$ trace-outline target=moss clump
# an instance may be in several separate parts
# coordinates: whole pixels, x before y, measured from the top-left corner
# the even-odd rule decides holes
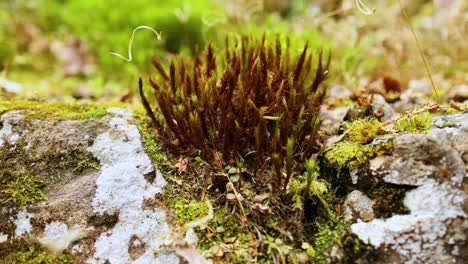
[[[329,222],[324,224],[318,225],[318,231],[314,237],[314,243],[313,245],[315,250],[314,259],[315,263],[321,264],[322,263],[327,263],[327,260],[324,254],[329,251],[334,244],[336,244],[340,237],[344,235],[346,231],[345,226],[343,222],[339,222],[335,223],[333,222]]]
[[[168,159],[166,155],[161,148],[156,142],[155,137],[155,133],[154,128],[151,128],[147,121],[150,119],[139,117],[137,116],[138,121],[137,125],[140,132],[145,152],[150,158],[153,161],[158,165],[158,169],[160,169],[164,174],[168,173],[171,169],[170,170],[170,165]]]
[[[370,142],[378,136],[384,133],[384,127],[383,123],[375,119],[370,120],[368,119],[359,119],[350,124],[348,136],[349,140],[350,141],[358,143],[365,144]]]
[[[410,213],[409,209],[404,205],[403,200],[407,191],[411,189],[410,187],[406,187],[399,185],[395,185],[387,183],[377,183],[375,186],[369,189],[368,194],[369,198],[375,201],[375,205],[373,207],[376,217],[381,218],[388,218],[394,215],[406,214]]]
[[[91,158],[86,158],[79,161],[75,168],[72,170],[75,171],[82,172],[86,170],[87,169],[93,169],[97,170],[100,168],[99,161],[95,158],[93,158],[89,157]]]
[[[0,254],[0,263],[19,264],[69,264],[73,263],[73,256],[69,253],[64,253],[57,255],[53,255],[38,246],[34,245],[28,245],[23,241],[19,242],[13,241],[10,246],[10,248],[5,249],[4,253],[8,254],[6,255]]]
[[[355,142],[341,142],[332,146],[325,154],[325,158],[328,162],[331,165],[339,170],[343,168],[349,168],[356,167],[363,164],[367,161],[366,152],[366,148],[360,144]]]
[[[199,248],[205,250],[209,249],[216,245],[226,242],[228,238],[235,238],[238,240],[243,240],[246,236],[246,234],[241,234],[238,229],[239,225],[239,222],[229,214],[225,208],[217,208],[212,219],[209,223],[209,227],[204,230],[200,230],[199,235],[200,239]]]
[[[18,172],[0,171],[1,176],[0,179],[0,204],[22,208],[23,207],[46,199],[43,190],[45,187],[45,183],[37,176],[33,175],[29,172]]]
[[[184,223],[186,223],[199,218],[206,216],[208,213],[208,208],[206,204],[202,202],[186,204],[181,201],[177,201],[175,205],[175,215],[177,219]]]
[[[426,112],[425,113],[417,114],[408,114],[403,117],[396,122],[395,128],[399,131],[406,131],[412,133],[425,133],[427,129],[431,128],[432,124],[431,119],[432,119],[432,115],[430,113]]]
[[[327,151],[326,149],[324,157],[327,163],[339,171],[345,168],[350,169],[357,168],[361,166],[366,164],[372,158],[390,153],[393,149],[393,142],[389,140],[389,141],[376,142],[375,144],[364,145],[354,142],[341,142],[331,146]]]
[[[24,110],[24,114],[26,118],[43,120],[53,118],[58,118],[61,120],[75,120],[80,119],[101,118],[106,115],[107,108],[115,106],[125,106],[119,103],[111,104],[83,103],[61,102],[45,102],[22,100],[14,99],[9,101],[0,100],[0,115],[8,111],[17,110]]]

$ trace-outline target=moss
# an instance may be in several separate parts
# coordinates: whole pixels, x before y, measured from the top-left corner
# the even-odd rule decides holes
[[[328,162],[330,164],[339,170],[343,168],[347,168],[356,167],[365,163],[367,160],[365,148],[361,144],[354,142],[340,142],[328,149],[325,154],[325,158]]]
[[[148,119],[144,117],[137,116],[137,126],[141,134],[142,142],[144,146],[145,153],[149,156],[152,161],[156,162],[159,168],[163,173],[169,171],[169,162],[167,156],[161,148],[157,143],[155,137],[155,130],[148,123]]]
[[[207,205],[203,202],[194,203],[186,204],[181,201],[180,201],[175,204],[175,215],[177,219],[184,223],[186,223],[199,218],[206,216],[208,213],[208,209]]]
[[[4,170],[0,172],[3,175],[0,178],[0,205],[6,205],[21,208],[26,206],[46,199],[45,195],[43,191],[45,184],[41,179],[34,175],[29,172],[12,172]]]
[[[408,114],[399,119],[396,124],[395,127],[398,131],[406,131],[412,133],[425,133],[427,129],[431,128],[432,124],[432,116],[430,113],[426,112],[425,113],[417,114]]]
[[[243,234],[239,229],[239,222],[227,212],[225,208],[218,207],[214,212],[213,219],[209,223],[209,227],[204,230],[198,229],[197,233],[200,239],[199,248],[203,250],[207,250],[216,245],[218,245],[221,243],[225,243],[230,238],[234,238],[237,240],[242,241],[247,240],[247,234]]]
[[[379,182],[369,189],[368,194],[369,198],[375,201],[375,205],[373,207],[376,217],[381,218],[388,218],[394,215],[406,214],[410,213],[409,209],[404,205],[403,200],[407,191],[412,188],[399,185],[395,185],[387,183]]]
[[[334,244],[336,244],[340,237],[344,235],[346,231],[345,225],[343,221],[334,222],[330,221],[322,224],[317,224],[318,232],[315,234],[314,239],[313,248],[314,246],[315,252],[314,259],[315,263],[327,263],[325,254],[329,251]]]
[[[383,141],[377,142],[373,144],[363,145],[359,143],[355,142],[349,142],[347,141],[338,143],[329,147],[325,152],[324,157],[329,165],[340,171],[344,168],[350,169],[357,168],[367,163],[372,158],[390,153],[393,149],[393,142],[390,140]]]
[[[73,263],[73,257],[70,253],[66,252],[58,255],[54,255],[50,253],[43,249],[38,245],[29,243],[23,240],[12,240],[7,246],[7,248],[2,248],[2,252],[0,254],[0,263],[17,264],[69,264]]]
[[[96,158],[92,157],[88,157],[90,158],[85,158],[79,161],[75,168],[72,170],[75,171],[82,172],[86,170],[87,169],[93,169],[98,170],[100,167],[99,161]]]
[[[364,144],[371,142],[371,141],[384,133],[384,127],[383,123],[375,119],[370,120],[368,119],[360,119],[351,123],[349,127],[349,131],[348,135],[349,141]]]
[[[0,100],[0,115],[8,111],[17,110],[23,110],[26,118],[44,120],[46,119],[57,118],[61,120],[73,120],[80,119],[101,118],[106,115],[107,108],[126,105],[119,103],[104,104],[90,103],[58,102],[44,102],[14,99],[12,100]]]
[[[70,150],[72,151],[64,150],[62,145],[58,143],[45,151],[39,153],[40,141],[26,142],[20,139],[14,146],[6,141],[0,149],[0,204],[5,206],[21,208],[40,201],[45,200],[45,196],[46,186],[61,180],[64,175],[68,175],[72,171],[80,173],[86,170],[93,169],[99,169],[99,164],[92,154],[86,151]],[[22,108],[21,104],[14,106],[9,104],[11,102],[0,101],[0,108],[8,105],[8,110]],[[29,109],[27,115],[31,117],[34,116],[34,111],[42,111],[42,107],[47,107],[46,103],[33,109]]]

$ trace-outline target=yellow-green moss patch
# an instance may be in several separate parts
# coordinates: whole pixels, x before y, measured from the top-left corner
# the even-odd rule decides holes
[[[73,263],[73,257],[70,253],[66,252],[56,255],[50,253],[43,249],[39,246],[33,243],[29,243],[23,240],[14,240],[0,247],[0,263],[11,264],[69,264]]]
[[[194,203],[186,204],[181,201],[175,203],[175,215],[176,216],[178,220],[182,221],[184,223],[206,216],[208,213],[208,208],[206,204],[202,202],[198,202]]]
[[[5,170],[0,170],[0,174],[3,174],[0,178],[0,202],[1,206],[6,205],[20,208],[46,199],[43,189],[45,188],[45,183],[37,176],[33,175],[29,172],[12,172]]]
[[[395,127],[398,131],[406,131],[412,133],[425,133],[428,129],[432,127],[432,116],[430,113],[426,112],[425,113],[417,114],[408,114],[397,120]]]
[[[32,119],[38,119],[43,120],[53,118],[58,118],[62,120],[90,119],[91,118],[101,118],[106,115],[106,109],[110,107],[115,107],[119,106],[122,107],[127,106],[121,103],[104,104],[102,103],[86,103],[64,102],[45,102],[13,99],[8,101],[0,100],[0,115],[8,111],[17,110],[23,110],[25,117]]]
[[[384,134],[384,124],[376,119],[359,119],[350,124],[349,129],[348,137],[350,141],[363,144],[369,143],[380,135]]]

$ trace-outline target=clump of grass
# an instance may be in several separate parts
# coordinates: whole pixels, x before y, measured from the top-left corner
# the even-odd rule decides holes
[[[152,61],[160,77],[156,80],[150,79],[151,86],[154,90],[155,104],[151,104],[140,80],[140,95],[147,112],[159,133],[172,140],[169,145],[177,149],[198,150],[204,160],[209,161],[222,158],[222,165],[233,164],[240,159],[257,175],[263,175],[270,167],[274,189],[286,186],[294,169],[305,161],[316,148],[317,131],[319,126],[318,110],[324,96],[324,90],[320,86],[327,76],[330,56],[324,64],[321,50],[315,61],[306,44],[298,58],[293,57],[288,40],[285,51],[278,37],[274,42],[267,41],[264,36],[261,40],[244,36],[240,41],[236,40],[232,43],[227,39],[224,56],[216,57],[212,46],[208,45],[204,54],[196,54],[192,61],[180,57],[170,64],[169,74],[156,58]],[[284,171],[287,179],[282,177]]]

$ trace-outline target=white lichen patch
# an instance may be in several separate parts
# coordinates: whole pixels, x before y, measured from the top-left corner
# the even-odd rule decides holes
[[[33,216],[33,214],[29,213],[25,209],[19,212],[18,213],[16,218],[14,221],[15,227],[16,225],[15,232],[15,236],[18,237],[22,236],[31,232],[32,230],[32,226],[30,222],[30,220]]]
[[[0,233],[0,243],[2,243],[8,240],[8,235],[4,234],[1,232]]]
[[[0,130],[0,147],[2,147],[5,143],[9,143],[10,144],[15,145],[19,139],[20,135],[16,133],[13,132],[13,123],[16,119],[20,118],[19,114],[15,112],[11,112],[11,113],[4,114],[0,119],[1,122],[3,127]]]
[[[162,244],[162,237],[166,236],[170,230],[164,211],[142,210],[143,200],[154,198],[156,194],[162,193],[162,188],[166,183],[159,172],[155,172],[152,163],[144,151],[139,132],[136,126],[127,121],[133,116],[130,109],[110,108],[107,113],[112,116],[109,121],[109,130],[97,137],[93,145],[88,150],[101,162],[101,173],[96,182],[97,189],[92,204],[94,211],[101,214],[107,213],[112,214],[118,212],[119,219],[116,225],[109,231],[101,234],[95,242],[95,252],[93,257],[88,259],[88,263],[179,263],[178,257],[172,253],[160,252],[157,256],[154,252],[159,250]],[[131,240],[135,235],[143,242],[146,252],[137,259],[132,261],[128,252]],[[148,182],[144,176],[149,173],[156,173],[156,180],[152,183]]]
[[[76,225],[69,229],[65,223],[57,222],[53,222],[45,226],[44,233],[44,237],[38,240],[40,243],[52,252],[56,254],[60,253],[68,247],[70,243],[83,237],[85,234],[84,230],[80,227]]]
[[[463,209],[464,195],[462,191],[447,183],[440,184],[432,181],[406,193],[404,203],[410,210],[412,214],[406,215],[397,215],[387,219],[376,219],[367,223],[363,222],[359,222],[351,226],[352,231],[363,241],[370,244],[376,248],[390,248],[399,253],[406,263],[444,263],[451,260],[450,252],[448,252],[444,244],[447,239],[455,239],[455,237],[448,237],[451,222],[458,217],[466,217]],[[465,239],[464,234],[456,234],[458,240]]]

